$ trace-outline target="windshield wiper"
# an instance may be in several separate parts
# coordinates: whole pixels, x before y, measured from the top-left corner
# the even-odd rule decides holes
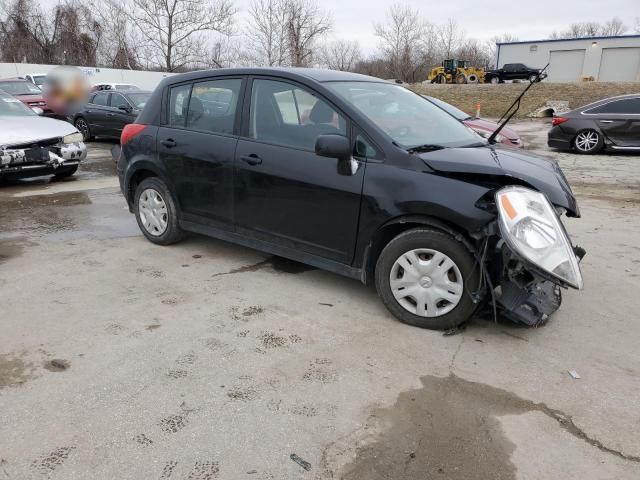
[[[548,63],[544,68],[540,70],[535,79],[529,83],[529,84],[516,99],[503,115],[498,122],[500,124],[498,128],[487,138],[488,143],[493,144],[495,143],[495,139],[505,126],[517,112],[519,109],[521,100],[528,90],[532,87],[534,83],[540,81],[541,77],[550,64]]]
[[[441,145],[431,144],[422,144],[424,145],[419,145],[407,148],[406,150],[410,153],[426,152],[439,150],[447,148]]]

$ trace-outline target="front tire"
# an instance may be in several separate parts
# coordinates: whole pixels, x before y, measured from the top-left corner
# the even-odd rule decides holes
[[[604,142],[602,134],[594,130],[589,129],[580,131],[573,140],[573,145],[576,152],[580,154],[594,154],[602,149]]]
[[[91,133],[89,125],[87,120],[83,117],[79,117],[75,120],[74,125],[79,132],[81,133],[85,142],[89,141],[94,137]]]
[[[169,245],[180,241],[185,237],[185,233],[179,226],[176,204],[166,184],[157,177],[150,177],[145,179],[137,186],[134,201],[134,212],[140,229],[147,239],[153,243],[161,245]]]
[[[500,83],[500,78],[496,76],[491,76],[489,82],[492,84],[496,85]]]
[[[389,242],[382,252],[376,264],[375,277],[376,288],[385,307],[397,318],[404,323],[423,328],[441,330],[456,327],[469,320],[476,308],[471,295],[478,287],[480,276],[479,269],[474,267],[475,259],[465,246],[449,234],[436,230],[424,228],[418,228],[402,233]]]
[[[74,175],[78,169],[78,165],[73,165],[75,166],[65,167],[60,167],[55,171],[54,176],[55,178],[60,179],[67,178]]]

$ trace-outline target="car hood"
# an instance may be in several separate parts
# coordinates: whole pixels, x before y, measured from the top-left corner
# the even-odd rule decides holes
[[[29,102],[44,101],[43,95],[39,94],[22,94],[20,95],[15,95],[13,96],[17,98],[23,102]]]
[[[463,122],[472,128],[476,128],[491,132],[495,131],[498,128],[499,124],[495,122],[486,119],[480,118],[470,118]],[[505,127],[501,130],[500,134],[510,140],[519,138],[519,135],[513,130],[507,127]]]
[[[54,138],[60,138],[78,131],[74,126],[66,122],[50,118],[35,116],[26,116],[0,116],[0,123],[4,127],[0,131],[0,146],[9,146],[26,144]]]
[[[496,145],[471,148],[447,148],[430,152],[420,153],[420,158],[431,168],[437,172],[468,179],[482,181],[482,176],[489,177],[494,179],[499,178],[505,186],[509,184],[509,178],[517,179],[520,184],[524,183],[545,194],[554,205],[565,208],[571,216],[580,217],[578,205],[570,187],[562,171],[555,161],[544,157],[508,148],[504,148]]]

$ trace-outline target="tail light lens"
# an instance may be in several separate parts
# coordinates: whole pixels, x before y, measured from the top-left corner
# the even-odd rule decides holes
[[[134,124],[126,124],[121,134],[120,143],[122,147],[132,139],[144,131],[147,125],[132,123]]]
[[[570,119],[563,117],[553,117],[552,122],[552,126],[556,126],[568,121]]]

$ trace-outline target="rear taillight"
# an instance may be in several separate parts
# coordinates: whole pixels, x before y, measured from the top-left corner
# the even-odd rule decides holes
[[[552,126],[556,126],[568,121],[570,119],[563,117],[553,117],[552,122]]]
[[[135,124],[126,124],[121,134],[120,143],[122,146],[129,142],[132,139],[144,131],[147,126],[142,124],[138,124],[134,123]]]

